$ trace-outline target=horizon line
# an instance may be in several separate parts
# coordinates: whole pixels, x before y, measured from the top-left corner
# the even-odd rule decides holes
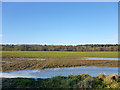
[[[71,46],[84,45],[120,45],[120,44],[116,44],[118,43],[114,44],[77,44],[75,45],[71,44],[67,44],[69,45],[65,44],[64,45],[62,44],[63,45],[59,44],[53,44],[55,45],[51,44],[0,44],[1,45],[41,45],[54,46],[69,46],[73,45]]]

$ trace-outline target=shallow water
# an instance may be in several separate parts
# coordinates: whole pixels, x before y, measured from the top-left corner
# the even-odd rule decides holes
[[[77,75],[78,74],[86,73],[92,76],[96,76],[101,73],[105,73],[106,75],[111,74],[117,74],[118,76],[118,68],[116,67],[73,67],[69,68],[52,68],[44,70],[35,69],[31,70],[27,70],[11,71],[6,71],[2,72],[2,76],[0,73],[0,79],[1,77],[6,78],[15,78],[19,77],[26,78],[50,78],[56,76],[67,76],[71,74]]]
[[[120,58],[104,58],[92,57],[84,57],[83,60],[120,60]]]
[[[104,58],[92,57],[83,57],[80,59],[78,60],[120,60],[120,58]],[[10,58],[13,59],[26,60],[47,60],[49,59],[37,58]]]

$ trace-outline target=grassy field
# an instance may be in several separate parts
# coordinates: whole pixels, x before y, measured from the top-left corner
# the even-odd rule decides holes
[[[96,77],[91,77],[90,75],[86,74],[81,74],[77,75],[69,75],[68,77],[60,76],[55,77],[48,79],[42,79],[38,78],[37,81],[35,79],[31,78],[3,78],[2,81],[2,85],[3,89],[7,89],[6,90],[10,88],[10,89],[15,88],[13,89],[18,88],[41,88],[39,89],[44,90],[44,88],[49,88],[53,90],[57,90],[61,88],[71,88],[73,90],[72,88],[76,88],[80,89],[85,88],[99,88],[97,89],[101,88],[100,90],[103,88],[114,88],[115,90],[119,90],[120,88],[120,77],[115,74],[111,75],[108,75],[100,74]]]
[[[118,54],[118,52],[71,52],[55,51],[2,51],[2,71],[18,70],[33,69],[43,69],[47,68],[64,67],[68,67],[85,66],[92,66],[109,67],[118,67],[118,61],[110,60],[80,60],[80,58],[85,57],[100,57],[113,58],[117,58]],[[25,60],[25,59],[23,60],[22,58],[44,58],[47,60]],[[20,59],[17,59],[18,58]]]
[[[101,51],[97,52],[76,52],[62,51],[2,51],[2,57],[5,58],[3,57],[8,58],[14,57],[29,58],[34,58],[32,57],[37,58],[70,58],[85,57],[97,57],[112,58],[118,58],[118,52],[110,52],[112,51],[106,52],[99,52]]]

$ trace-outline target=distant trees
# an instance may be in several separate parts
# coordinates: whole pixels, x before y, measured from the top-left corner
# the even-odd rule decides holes
[[[2,50],[5,51],[118,51],[118,48],[120,51],[119,45],[120,47],[120,45],[116,44],[115,45],[111,44],[101,44],[103,45],[99,44],[94,44],[80,45],[73,46],[71,45],[23,45],[25,44],[21,45],[10,45],[6,44],[8,45],[0,45],[2,46]]]

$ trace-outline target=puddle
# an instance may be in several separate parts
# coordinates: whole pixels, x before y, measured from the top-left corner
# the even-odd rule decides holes
[[[120,58],[104,58],[92,57],[85,57],[81,60],[120,60]]]

